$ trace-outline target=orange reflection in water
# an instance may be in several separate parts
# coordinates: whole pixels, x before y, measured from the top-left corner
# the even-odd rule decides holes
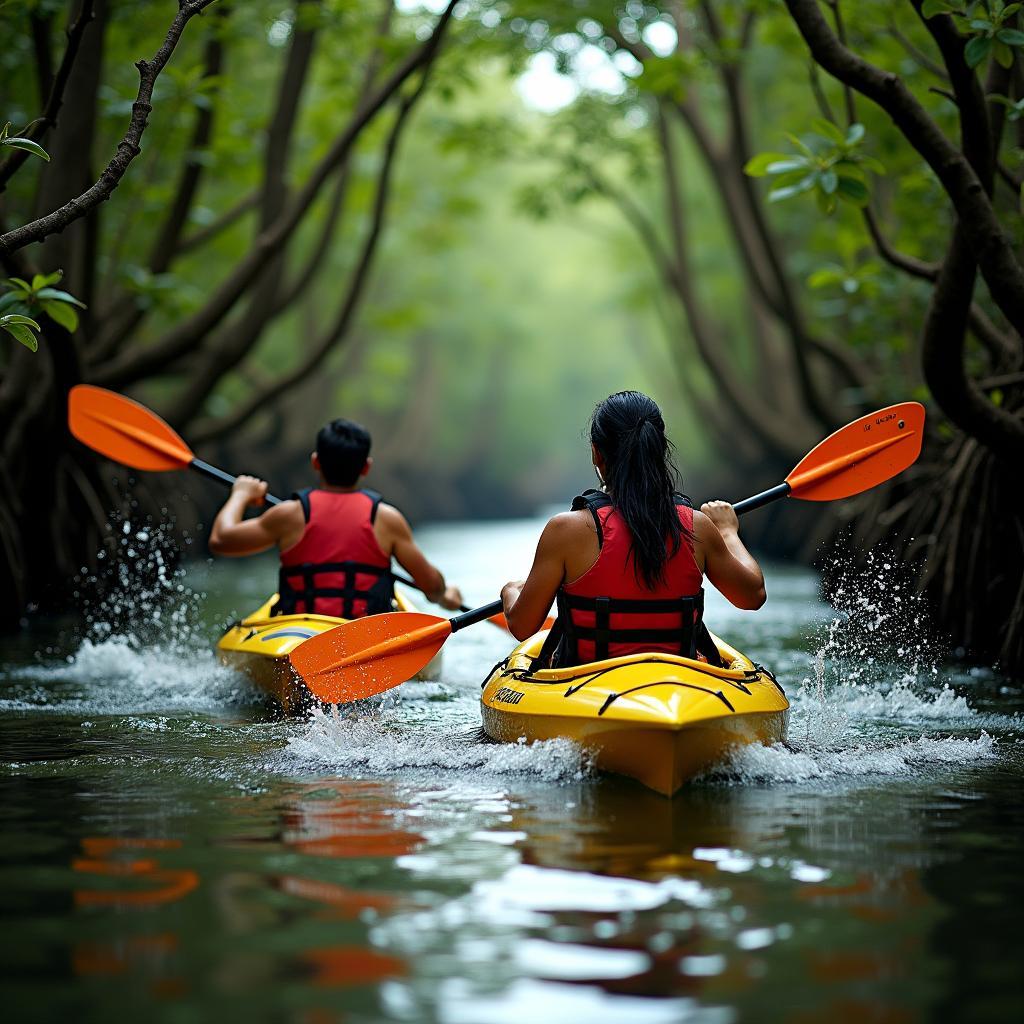
[[[403,960],[368,949],[352,946],[339,946],[309,950],[301,955],[301,962],[312,969],[311,982],[318,987],[346,987],[372,984],[388,978],[401,976],[407,973],[407,967]]]
[[[340,784],[336,782],[331,784],[335,795],[326,799],[298,799],[282,813],[282,842],[307,855],[337,858],[356,858],[373,857],[392,858],[408,854],[420,846],[424,839],[422,835],[404,830],[396,825],[395,812],[405,808],[395,803],[393,793],[386,791],[387,802],[381,801],[381,785],[373,782],[355,782]],[[324,784],[320,783],[309,787],[315,790]]]
[[[379,912],[392,909],[398,901],[390,894],[356,890],[335,883],[292,876],[284,876],[277,881],[282,892],[314,902],[324,904],[329,910],[325,916],[343,920],[357,919],[362,911],[371,909]]]
[[[146,883],[146,888],[131,887],[91,889],[75,889],[74,899],[77,906],[97,906],[136,907],[160,905],[179,900],[199,886],[199,878],[196,872],[186,869],[162,869],[156,857],[141,858],[130,856],[133,851],[168,850],[181,848],[181,840],[132,837],[88,837],[80,840],[84,856],[72,860],[72,870],[81,873],[116,878],[133,879]]]

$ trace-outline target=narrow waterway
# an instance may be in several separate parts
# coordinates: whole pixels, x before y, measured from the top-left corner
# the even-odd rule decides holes
[[[669,801],[627,780],[594,775],[583,752],[566,743],[501,746],[485,742],[479,730],[479,683],[512,642],[486,622],[451,638],[438,679],[406,684],[372,707],[300,721],[275,719],[245,679],[218,665],[211,650],[225,623],[255,608],[274,586],[273,560],[191,566],[185,575],[150,584],[159,538],[127,526],[120,593],[92,607],[89,636],[52,622],[5,642],[0,677],[0,845],[4,1018],[15,1021],[90,1020],[347,1022],[432,1021],[473,1024],[723,1021],[1007,1021],[1024,1015],[1022,972],[1024,693],[994,672],[950,668],[893,566],[843,584],[844,611],[821,605],[811,573],[769,566],[767,607],[755,614],[737,612],[710,594],[708,620],[716,631],[777,674],[794,704],[789,747],[747,749]],[[499,583],[527,569],[539,521],[426,528],[421,541],[473,604],[492,599]]]

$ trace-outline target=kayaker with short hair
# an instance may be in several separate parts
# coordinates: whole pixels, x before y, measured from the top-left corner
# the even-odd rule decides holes
[[[558,605],[558,620],[541,655],[542,663],[561,667],[643,652],[663,652],[718,661],[718,652],[703,626],[703,575],[737,608],[759,609],[766,600],[763,572],[738,537],[738,518],[729,502],[711,501],[697,510],[675,488],[677,475],[660,409],[651,398],[633,390],[613,394],[596,406],[590,424],[592,459],[603,488],[574,498],[572,510],[555,516],[544,527],[528,579],[506,584],[501,593],[510,631],[521,641],[540,629],[553,602]]]
[[[391,561],[394,557],[428,598],[446,609],[458,610],[464,601],[457,587],[447,585],[441,572],[428,561],[414,540],[408,522],[398,509],[382,501],[380,495],[359,485],[372,466],[370,435],[361,425],[339,418],[320,429],[311,461],[320,483],[250,519],[244,519],[246,508],[263,506],[268,487],[266,482],[252,476],[240,476],[214,522],[208,545],[213,554],[232,556],[253,555],[277,546],[280,553],[279,597],[272,614],[314,613],[349,618],[391,611],[394,594]]]

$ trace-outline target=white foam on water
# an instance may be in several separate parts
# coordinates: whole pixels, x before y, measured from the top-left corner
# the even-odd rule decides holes
[[[396,726],[377,713],[337,715],[317,711],[302,727],[301,733],[288,739],[286,769],[302,766],[327,767],[372,775],[386,775],[402,770],[473,772],[475,780],[482,776],[527,776],[554,783],[579,781],[591,774],[590,758],[584,750],[569,740],[557,739],[528,745],[524,743],[503,744],[480,742],[476,731],[453,732],[419,724],[408,727]]]
[[[102,569],[96,576],[84,574],[76,579],[85,612],[86,632],[74,652],[63,657],[42,656],[35,665],[1,666],[0,671],[8,683],[0,698],[0,710],[100,714],[129,714],[168,710],[200,713],[261,699],[244,677],[220,664],[212,651],[209,627],[201,618],[206,595],[192,590],[184,583],[185,569],[172,567],[174,539],[169,530],[121,522],[111,526],[119,547],[118,560],[112,563],[105,550],[98,555]]]
[[[115,635],[103,640],[85,639],[74,654],[64,659],[6,670],[7,679],[26,683],[6,688],[0,702],[0,710],[28,710],[60,713],[125,714],[177,709],[200,713],[260,699],[248,680],[218,662],[209,647],[189,650],[176,643],[168,646],[141,646],[133,639]]]
[[[709,780],[728,783],[803,782],[814,780],[839,780],[852,778],[921,776],[941,767],[973,764],[996,759],[997,743],[984,730],[978,738],[938,737],[922,737],[889,743],[867,743],[829,749],[812,747],[797,749],[778,744],[770,746],[752,745],[735,749],[727,762],[708,773]]]

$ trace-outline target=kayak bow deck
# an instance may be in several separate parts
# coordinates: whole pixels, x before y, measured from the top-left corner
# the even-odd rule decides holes
[[[258,687],[279,702],[286,714],[301,714],[320,704],[290,666],[289,656],[301,643],[349,621],[338,617],[314,614],[271,615],[271,609],[277,598],[276,593],[253,613],[231,626],[217,644],[217,653],[221,662],[248,675]],[[397,611],[416,611],[414,605],[399,592],[395,600]],[[435,678],[439,666],[436,658],[416,677]]]
[[[669,797],[689,779],[721,759],[735,746],[753,743],[772,743],[784,739],[789,709],[788,700],[772,674],[715,636],[725,669],[669,654],[642,654],[567,668],[531,670],[532,662],[539,654],[546,632],[541,632],[518,646],[485,681],[481,699],[484,732],[501,743],[567,738],[590,750],[599,769],[629,776]]]

